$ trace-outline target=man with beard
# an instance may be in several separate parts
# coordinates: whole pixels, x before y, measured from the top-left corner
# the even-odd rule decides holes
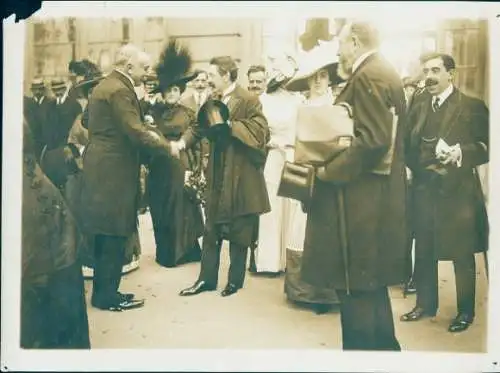
[[[94,237],[95,264],[93,280],[92,306],[102,309],[113,311],[122,311],[143,306],[144,300],[135,299],[134,294],[123,294],[118,291],[120,283],[125,248],[127,240],[136,230],[139,191],[140,151],[147,151],[157,154],[173,154],[170,143],[148,129],[144,126],[139,102],[134,88],[141,84],[145,75],[149,70],[149,56],[133,45],[126,45],[120,48],[116,56],[114,71],[103,79],[93,90],[89,100],[88,109],[91,114],[88,121],[89,141],[84,156],[82,203],[82,214],[85,218],[87,233]]]
[[[266,76],[266,68],[262,65],[254,65],[249,68],[247,73],[248,81],[248,90],[253,94],[259,96],[265,92],[266,88],[267,81]]]
[[[268,212],[270,208],[263,172],[266,155],[266,145],[269,140],[269,131],[266,119],[262,113],[262,106],[257,97],[251,95],[243,88],[237,85],[238,69],[234,60],[227,55],[211,59],[208,75],[216,90],[222,94],[221,101],[227,106],[229,113],[229,120],[224,132],[211,137],[210,154],[207,171],[207,190],[206,225],[204,234],[200,275],[194,285],[180,292],[181,296],[195,295],[205,291],[214,291],[217,285],[222,243],[224,239],[230,242],[230,264],[228,282],[221,295],[230,296],[242,288],[244,283],[248,248],[254,241],[259,215]],[[198,127],[186,135],[174,146],[181,149],[192,146],[202,135]]]
[[[405,215],[405,168],[403,156],[403,133],[400,129],[405,113],[405,98],[401,80],[394,68],[378,54],[379,40],[377,30],[368,22],[351,22],[344,26],[339,36],[339,75],[350,74],[349,81],[336,99],[335,104],[346,103],[352,107],[355,135],[350,146],[324,166],[318,169],[315,189],[309,209],[302,267],[302,279],[314,286],[322,286],[336,289],[341,301],[340,305],[343,346],[343,350],[390,350],[397,351],[401,349],[395,334],[391,305],[387,287],[402,283],[404,278],[406,228]]]
[[[474,253],[485,251],[488,246],[488,224],[485,203],[476,167],[489,162],[489,112],[483,101],[465,95],[453,85],[455,62],[450,55],[433,53],[421,57],[422,70],[426,80],[426,91],[416,98],[408,116],[409,132],[407,139],[407,163],[413,174],[415,231],[416,240],[415,257],[415,274],[417,289],[417,299],[415,308],[402,316],[401,321],[415,321],[436,315],[438,308],[438,260],[452,260],[455,272],[458,314],[449,325],[449,332],[460,332],[466,330],[473,321],[475,314],[475,284],[476,278]]]

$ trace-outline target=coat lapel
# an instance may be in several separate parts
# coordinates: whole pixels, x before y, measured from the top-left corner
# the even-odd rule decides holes
[[[144,123],[144,115],[142,106],[139,101],[139,98],[138,98],[133,85],[129,79],[126,76],[115,70],[111,73],[112,77],[120,81],[121,82],[128,88],[132,91],[134,98],[135,96],[135,101],[138,108],[141,119]]]
[[[378,53],[374,53],[370,55],[357,67],[357,68],[354,72],[348,79],[345,86],[344,87],[340,92],[337,97],[335,101],[335,104],[345,101],[345,97],[346,93],[351,84],[354,77],[362,70],[365,65],[371,61],[376,58],[378,58]]]
[[[411,130],[411,142],[414,147],[419,143],[420,139],[420,135],[427,121],[428,116],[431,108],[431,104],[432,96],[426,93],[423,93],[429,96],[422,100],[418,107],[413,108],[415,111],[412,110],[413,115],[417,115],[417,120],[414,126]]]
[[[461,94],[455,87],[452,94],[448,97],[448,101],[447,105],[442,122],[439,132],[439,138],[446,138],[453,128],[457,121],[456,120],[460,114],[462,109],[460,104],[461,98]]]
[[[229,111],[231,120],[235,118],[240,107],[242,93],[241,95],[241,91],[242,89],[238,84],[233,91],[229,96],[230,98],[227,104]]]

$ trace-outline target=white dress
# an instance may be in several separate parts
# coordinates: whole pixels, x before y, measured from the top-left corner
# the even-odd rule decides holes
[[[282,171],[286,158],[286,153],[291,150],[284,148],[294,144],[295,134],[294,126],[295,124],[297,107],[301,100],[300,96],[282,89],[270,94],[264,94],[259,97],[263,107],[263,112],[267,119],[270,131],[270,143],[274,146],[269,150],[264,171],[265,180],[272,211],[260,216],[258,243],[255,255],[256,266],[257,272],[279,272],[285,270],[286,260],[286,227],[288,223],[287,212],[290,200],[277,196]]]

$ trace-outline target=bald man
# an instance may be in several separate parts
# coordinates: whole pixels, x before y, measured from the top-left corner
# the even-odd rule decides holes
[[[93,284],[92,305],[103,310],[120,311],[144,306],[144,300],[135,299],[134,294],[123,294],[118,291],[124,262],[124,251],[127,239],[136,229],[139,190],[140,152],[145,151],[158,154],[171,154],[175,152],[167,141],[145,128],[140,107],[134,88],[140,85],[149,67],[149,57],[136,46],[126,45],[117,52],[114,71],[105,78],[94,88],[88,104],[89,116],[88,128],[89,132],[89,142],[84,153],[84,180],[82,194],[82,206],[87,233],[94,237],[95,261]]]

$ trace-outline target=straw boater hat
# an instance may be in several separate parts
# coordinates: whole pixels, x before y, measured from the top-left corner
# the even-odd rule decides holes
[[[63,78],[59,77],[55,78],[51,81],[51,87],[52,91],[56,92],[57,91],[64,91],[68,88],[67,87],[66,83]]]
[[[334,46],[330,43],[321,43],[319,47],[315,48],[304,56],[303,61],[299,64],[299,68],[293,79],[286,85],[286,90],[302,92],[309,90],[308,79],[321,69],[326,69],[329,74],[331,85],[335,85],[345,81],[337,74],[338,59]]]
[[[160,56],[159,64],[155,67],[155,71],[158,81],[158,87],[153,92],[155,93],[164,91],[173,85],[177,85],[183,89],[188,82],[196,78],[197,74],[192,72],[191,71],[193,61],[190,50],[186,47],[181,45],[177,40],[172,38],[168,42]]]
[[[45,88],[45,84],[42,78],[34,78],[31,84],[31,89],[34,90],[44,90]]]

